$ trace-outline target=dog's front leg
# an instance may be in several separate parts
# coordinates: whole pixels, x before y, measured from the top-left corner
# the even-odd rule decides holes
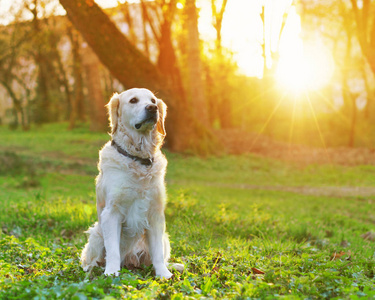
[[[120,250],[121,227],[121,223],[122,217],[120,213],[116,211],[105,208],[102,212],[101,217],[101,227],[103,235],[105,250],[106,248],[106,262],[105,275],[109,275],[113,274],[117,276],[119,273],[121,265]]]
[[[149,247],[152,263],[154,267],[156,276],[168,279],[172,277],[172,273],[167,269],[166,264],[164,260],[164,252],[165,251],[163,244],[163,238],[165,227],[165,218],[163,213],[157,213],[150,217],[149,224],[149,228],[146,233],[147,235],[147,240]]]

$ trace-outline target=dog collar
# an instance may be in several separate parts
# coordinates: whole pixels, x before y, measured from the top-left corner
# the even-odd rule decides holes
[[[121,154],[127,157],[139,162],[143,165],[147,166],[151,166],[153,164],[154,158],[143,158],[136,156],[134,156],[130,154],[123,149],[113,140],[111,142],[111,146],[112,146]]]

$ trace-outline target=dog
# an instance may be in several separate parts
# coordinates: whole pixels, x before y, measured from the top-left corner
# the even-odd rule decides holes
[[[107,105],[109,115],[111,131],[111,141],[107,142],[99,153],[99,161],[98,166],[99,174],[96,179],[96,200],[98,221],[86,232],[90,235],[81,255],[81,266],[86,271],[91,270],[93,266],[106,265],[104,274],[117,276],[122,266],[129,268],[136,268],[142,265],[153,265],[157,277],[169,279],[173,274],[167,268],[170,255],[170,245],[168,236],[165,230],[165,220],[164,211],[166,203],[166,192],[164,180],[167,164],[167,160],[160,150],[166,134],[164,125],[167,107],[164,102],[147,89],[132,88],[119,94],[115,93]],[[175,264],[171,266],[181,272],[185,267],[181,264]]]

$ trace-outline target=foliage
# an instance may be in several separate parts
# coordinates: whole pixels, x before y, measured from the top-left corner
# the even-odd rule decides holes
[[[375,264],[374,241],[362,239],[361,235],[374,229],[374,194],[365,197],[361,196],[361,187],[374,187],[373,166],[308,165],[302,166],[253,155],[210,157],[205,159],[166,152],[169,162],[167,178],[169,202],[166,212],[167,226],[171,241],[172,262],[183,262],[187,268],[181,275],[176,271],[173,279],[166,281],[155,278],[151,267],[131,271],[124,269],[119,277],[105,277],[100,267],[87,274],[79,267],[79,254],[87,238],[83,233],[96,219],[94,180],[97,151],[109,138],[104,134],[88,134],[88,128],[80,128],[67,133],[65,124],[53,124],[35,130],[32,135],[28,132],[12,132],[0,126],[0,133],[5,139],[0,149],[6,148],[20,158],[21,172],[0,174],[0,229],[0,299],[83,299],[144,298],[148,299],[243,298],[273,299],[280,297],[291,299],[360,299],[375,299]],[[17,183],[22,177],[28,161],[32,161],[41,186],[20,188]],[[325,195],[322,191],[330,186],[341,186],[348,188],[355,185],[356,195]],[[308,193],[295,187],[304,187],[314,192]]]
[[[260,133],[285,142],[292,142],[312,146],[372,146],[374,139],[374,60],[371,49],[375,42],[373,15],[374,1],[366,0],[358,8],[355,1],[324,1],[306,0],[281,4],[253,1],[252,7],[244,5],[243,9],[256,8],[259,19],[252,28],[243,26],[243,40],[253,40],[248,56],[258,57],[259,63],[252,66],[253,70],[240,70],[235,60],[236,50],[226,49],[222,43],[221,28],[230,26],[231,20],[223,22],[234,5],[225,1],[208,0],[201,2],[211,7],[211,14],[201,7],[200,29],[211,18],[212,27],[204,30],[216,33],[216,38],[211,39],[202,31],[203,40],[189,38],[187,20],[193,19],[186,8],[197,1],[145,1],[118,3],[117,7],[101,10],[93,1],[83,1],[79,5],[74,1],[60,1],[73,6],[67,10],[76,30],[66,16],[54,15],[62,8],[56,0],[27,0],[20,5],[14,4],[9,12],[14,22],[0,28],[0,97],[8,109],[0,112],[1,120],[15,129],[20,123],[25,131],[34,123],[70,120],[69,128],[73,128],[78,120],[82,121],[90,117],[92,130],[106,130],[106,118],[103,106],[113,92],[140,85],[152,89],[169,104],[168,138],[170,148],[204,154],[215,153],[220,146],[213,137],[212,130],[235,129],[245,134]],[[323,87],[311,89],[306,81],[299,87],[298,77],[304,78],[311,70],[292,55],[284,75],[291,86],[285,88],[277,74],[278,64],[285,54],[280,52],[283,44],[288,44],[286,52],[293,54],[298,46],[288,41],[288,35],[294,35],[304,47],[310,65],[315,65],[324,75],[325,66],[315,58],[319,57],[317,44],[323,44],[336,68]],[[294,16],[301,20],[303,34],[287,32]],[[244,71],[253,71],[263,66],[263,78],[245,76]],[[188,59],[192,44],[197,51],[192,59]],[[264,17],[270,9],[276,13],[269,18]],[[273,38],[267,37],[269,31],[279,32]],[[86,46],[83,35],[93,50]],[[99,64],[99,56],[106,66]],[[308,52],[317,53],[309,58]],[[265,68],[272,61],[271,69]],[[198,74],[189,74],[194,69]],[[73,10],[77,16],[72,18]]]

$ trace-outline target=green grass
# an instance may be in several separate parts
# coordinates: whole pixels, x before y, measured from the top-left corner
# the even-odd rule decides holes
[[[374,166],[297,165],[253,155],[210,157],[205,159],[166,152],[169,162],[167,177],[169,201],[166,211],[167,229],[170,235],[172,251],[171,261],[184,263],[187,270],[167,282],[153,277],[152,267],[131,271],[124,269],[118,278],[102,276],[103,269],[97,267],[90,275],[83,272],[79,265],[79,254],[86,241],[85,231],[96,219],[94,180],[98,150],[108,139],[108,134],[92,134],[84,127],[68,132],[65,124],[51,124],[28,132],[12,131],[0,126],[0,299],[78,299],[145,298],[170,299],[201,298],[272,299],[280,297],[290,299],[375,299],[375,242],[363,239],[361,235],[369,231],[375,231],[375,193],[363,193],[362,189],[375,187]],[[360,187],[353,193],[325,193],[332,187]],[[337,259],[332,258],[334,253],[343,254]]]

